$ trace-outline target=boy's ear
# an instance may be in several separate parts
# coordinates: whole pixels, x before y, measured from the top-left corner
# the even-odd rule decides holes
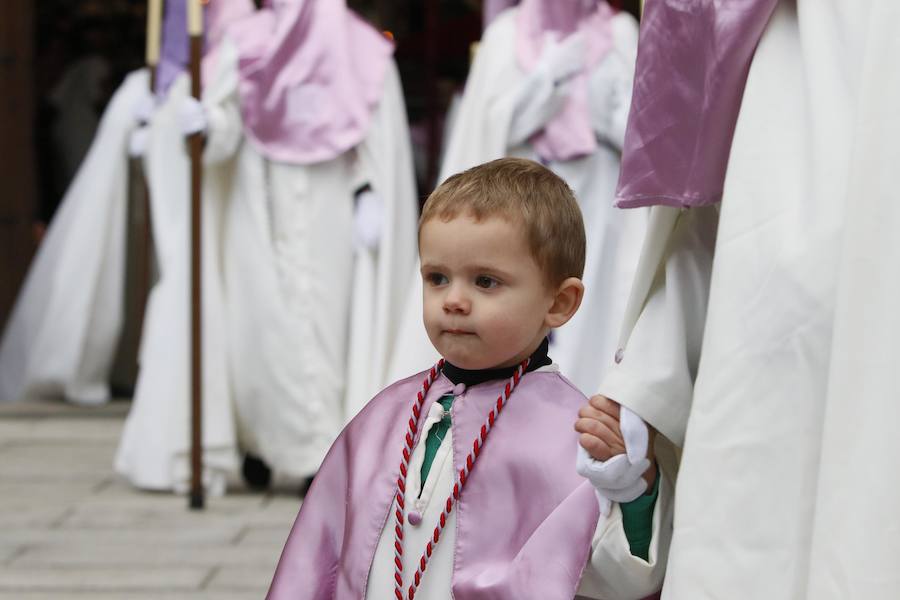
[[[561,326],[568,322],[578,309],[582,301],[584,293],[584,286],[581,280],[575,277],[569,277],[562,282],[556,290],[552,305],[549,310],[545,318],[545,325],[551,328],[556,328]]]

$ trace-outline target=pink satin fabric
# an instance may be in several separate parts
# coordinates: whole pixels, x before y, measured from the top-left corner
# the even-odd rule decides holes
[[[281,0],[270,4],[248,19],[243,19],[229,28],[229,34],[238,45],[239,57],[241,109],[246,134],[264,156],[272,160],[295,164],[309,164],[331,160],[360,143],[366,134],[374,111],[381,97],[384,79],[393,50],[392,43],[348,9],[343,0]]]
[[[494,427],[469,478],[457,506],[457,526],[452,591],[456,600],[540,598],[544,600],[572,600],[587,561],[600,510],[592,487],[574,471],[577,437],[572,427],[585,397],[557,372],[536,372],[525,375]],[[367,579],[377,544],[390,511],[399,470],[402,442],[413,402],[424,373],[393,384],[379,395],[346,427],[329,452],[308,493],[284,549],[268,594],[268,600],[358,600],[365,597]],[[491,381],[470,388],[454,402],[452,426],[454,464],[458,470],[505,381]],[[439,397],[451,391],[454,385],[441,375],[427,394],[423,412]],[[372,590],[387,599],[393,590]]]
[[[728,2],[709,0],[655,0],[647,3],[641,24],[633,96],[625,138],[616,205],[623,208],[657,205],[684,207],[708,205],[721,200],[730,149],[750,64],[759,40],[778,0],[739,0]]]
[[[593,67],[597,65],[612,47],[612,33],[611,22],[614,12],[604,0],[524,0],[520,6],[517,19],[516,54],[518,63],[525,72],[531,72],[538,63],[548,36],[559,42],[578,30],[584,36],[586,44],[585,67],[572,81],[568,98],[562,109],[531,141],[537,153],[542,159],[550,161],[564,161],[592,154],[597,148],[596,137],[591,123],[587,81],[587,77]]]
[[[234,23],[252,16],[256,10],[251,0],[212,0],[205,7],[205,23],[207,51],[204,55],[202,66],[201,80],[204,85],[211,80],[215,73],[215,68],[217,64],[220,44],[227,31],[228,27]]]

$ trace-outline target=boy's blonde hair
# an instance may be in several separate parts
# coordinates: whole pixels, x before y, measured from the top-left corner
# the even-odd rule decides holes
[[[585,259],[585,234],[582,216],[573,192],[564,180],[545,167],[531,160],[516,158],[503,158],[476,166],[448,178],[431,193],[423,208],[419,223],[420,232],[423,224],[434,218],[448,221],[463,213],[469,213],[478,221],[491,217],[498,217],[524,225],[526,239],[532,255],[543,272],[547,286],[555,287],[568,277],[582,278]]]

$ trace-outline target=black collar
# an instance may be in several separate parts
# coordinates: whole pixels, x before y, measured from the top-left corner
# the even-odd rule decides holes
[[[445,360],[443,371],[444,375],[454,384],[462,383],[468,387],[492,380],[507,379],[513,376],[518,366],[489,369],[473,370],[461,369]],[[531,356],[526,372],[530,372],[552,363],[548,355],[549,339],[545,338]]]

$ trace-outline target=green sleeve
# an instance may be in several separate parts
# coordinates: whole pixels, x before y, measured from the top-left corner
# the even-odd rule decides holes
[[[619,504],[622,514],[624,530],[632,555],[648,561],[650,544],[652,539],[653,524],[653,514],[658,493],[660,475],[658,474],[651,491],[630,502]]]

